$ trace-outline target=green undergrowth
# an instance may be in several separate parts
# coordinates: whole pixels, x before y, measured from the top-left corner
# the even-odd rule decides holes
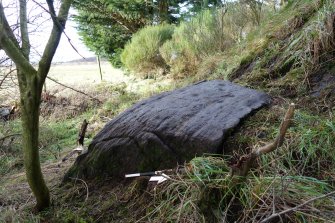
[[[286,141],[282,147],[274,152],[262,157],[257,164],[261,167],[259,174],[271,173],[277,175],[285,174],[303,176],[314,177],[320,180],[326,180],[333,181],[335,176],[335,121],[334,117],[313,115],[307,111],[301,110],[297,110],[294,119],[294,123],[286,135]],[[262,146],[272,141],[278,133],[278,127],[285,111],[280,106],[275,106],[260,111],[249,119],[245,121],[240,129],[228,137],[224,145],[225,153],[233,156],[250,152],[251,149]]]
[[[131,40],[125,47],[121,55],[121,60],[125,67],[130,70],[143,77],[147,74],[150,76],[150,72],[155,72],[160,69],[164,69],[166,65],[165,64],[163,59],[159,52],[159,48],[168,40],[171,39],[174,31],[174,26],[167,24],[162,24],[160,25],[152,26],[148,26],[142,29],[138,33],[134,34]]]
[[[327,0],[323,1],[293,1],[283,10],[277,14],[271,17],[261,26],[255,32],[250,34],[244,43],[240,46],[233,48],[230,53],[240,55],[233,61],[228,60],[230,65],[226,70],[218,69],[216,77],[222,75],[239,83],[267,91],[273,95],[280,95],[287,98],[297,98],[308,97],[312,88],[319,84],[315,79],[322,79],[323,74],[318,74],[318,71],[326,67],[330,70],[334,65],[334,32],[335,8],[332,1]],[[326,99],[327,103],[333,99]],[[224,59],[231,55],[227,54]],[[322,88],[318,91],[326,90]]]
[[[94,103],[84,111],[74,116],[67,118],[60,114],[55,115],[52,113],[40,117],[40,131],[39,144],[40,160],[42,164],[55,162],[60,160],[67,153],[76,147],[76,143],[80,127],[85,118],[89,123],[86,134],[85,145],[88,145],[94,136],[111,118],[125,110],[142,98],[148,97],[156,93],[168,90],[177,86],[167,84],[161,85],[157,84],[153,85],[149,83],[138,86],[138,93],[129,90],[127,85],[123,83],[118,85],[105,83],[97,86],[95,90],[97,95],[101,94],[108,95],[102,104],[97,105]],[[0,123],[0,138],[7,136],[11,136],[4,140],[0,140],[0,176],[9,175],[18,172],[23,171],[23,156],[21,144],[21,122],[18,116],[16,119]],[[62,109],[53,109],[61,113]],[[66,114],[67,110],[63,112]]]
[[[168,184],[162,185],[154,201],[149,205],[154,208],[148,211],[142,220],[152,222],[245,222],[259,222],[270,216],[274,212],[279,212],[286,209],[295,207],[305,201],[332,191],[334,189],[329,183],[311,177],[284,175],[280,176],[266,175],[250,175],[244,182],[239,185],[233,182],[229,174],[229,169],[226,159],[219,157],[213,157],[199,157],[194,159],[187,165],[185,174],[175,176]],[[280,217],[285,222],[311,222],[321,220],[334,219],[334,201],[330,196],[307,205],[302,209],[295,212],[290,212]],[[329,218],[325,218],[328,214]]]
[[[260,222],[273,214],[295,207],[309,200],[334,191],[335,187],[334,181],[335,177],[335,120],[331,117],[313,115],[307,111],[297,110],[294,119],[294,123],[288,132],[283,146],[271,153],[261,157],[257,162],[246,181],[239,185],[233,182],[229,176],[231,163],[235,163],[237,157],[250,152],[252,148],[261,146],[274,140],[277,134],[280,121],[286,110],[278,106],[274,106],[260,111],[244,122],[238,130],[229,137],[224,145],[224,150],[228,157],[218,157],[208,156],[195,158],[185,166],[186,172],[175,177],[155,196],[155,200],[151,203],[153,210],[148,211],[144,217],[144,221],[157,222],[163,221],[174,222],[184,222],[190,219],[191,222]],[[286,222],[329,222],[335,220],[334,195],[320,198],[296,210],[281,215],[281,221]],[[280,218],[274,218],[275,222]]]
[[[41,163],[52,162],[61,159],[65,152],[67,152],[74,148],[76,145],[77,138],[81,123],[84,119],[88,119],[92,115],[90,111],[85,113],[75,118],[62,120],[52,120],[41,117],[40,127],[39,146],[40,159]],[[21,143],[21,121],[17,119],[12,121],[9,121],[0,128],[0,136],[6,136],[13,135],[0,143],[0,176],[9,175],[23,170],[23,153]]]

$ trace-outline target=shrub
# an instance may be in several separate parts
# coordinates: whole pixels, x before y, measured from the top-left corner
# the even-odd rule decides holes
[[[121,59],[126,68],[134,72],[139,73],[143,77],[160,69],[165,68],[166,64],[159,52],[159,48],[163,45],[163,43],[171,38],[174,31],[174,25],[163,24],[156,26],[148,26],[142,29],[134,35],[129,43],[125,47],[124,51],[122,52]]]
[[[225,11],[222,9],[217,9],[215,10],[206,10],[200,13],[189,21],[181,23],[176,29],[171,40],[167,41],[160,49],[161,54],[168,65],[172,66],[171,72],[176,77],[184,76],[188,73],[194,73],[197,67],[203,58],[213,54],[217,52],[221,52],[231,45],[233,41],[231,37],[225,32],[224,17]]]

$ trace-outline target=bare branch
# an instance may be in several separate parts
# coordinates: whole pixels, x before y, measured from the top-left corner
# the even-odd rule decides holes
[[[335,191],[329,193],[316,197],[315,197],[295,207],[282,211],[278,213],[275,213],[260,222],[263,223],[270,222],[272,220],[277,217],[281,217],[280,216],[293,211],[297,211],[300,208],[308,204],[320,199],[330,196],[335,194]]]
[[[39,75],[41,79],[39,80],[43,83],[49,71],[52,60],[57,48],[59,44],[60,39],[64,29],[68,15],[70,7],[73,1],[74,0],[64,0],[61,5],[58,14],[57,18],[54,19],[58,21],[59,22],[54,22],[50,37],[44,51],[41,59],[39,63],[38,72]]]
[[[21,33],[22,47],[21,46],[22,52],[23,54],[28,61],[29,61],[30,48],[30,44],[28,32],[28,28],[27,23],[28,25],[27,12],[27,7],[26,0],[20,0],[20,29]]]
[[[49,10],[48,10],[42,5],[34,0],[32,1],[42,8],[45,12],[49,13],[53,21],[54,25],[58,26],[59,28],[63,29],[63,33],[67,39],[69,44],[70,44],[72,48],[78,55],[84,59],[85,59],[85,57],[81,55],[74,45],[73,44],[70,37],[67,34],[64,30],[62,26],[58,20],[56,16],[56,13],[53,4],[51,0],[47,0],[47,5],[48,3]]]
[[[21,134],[20,133],[16,133],[16,134],[7,135],[1,138],[0,137],[0,141],[3,141],[8,138],[17,136],[21,136]]]
[[[75,89],[74,88],[61,83],[54,79],[50,77],[46,77],[50,80],[62,86],[72,90],[79,93],[84,95],[90,98],[95,101],[100,102],[98,103],[102,103],[99,99],[85,93],[85,92]]]
[[[6,19],[3,8],[2,3],[0,3],[0,44],[1,48],[5,51],[7,55],[11,58],[18,68],[23,70],[30,75],[36,74],[36,70],[34,68],[23,54],[19,47],[19,45]]]
[[[285,134],[290,124],[294,114],[295,106],[292,102],[289,107],[283,120],[280,127],[279,132],[274,142],[269,144],[254,151],[252,152],[256,154],[257,154],[257,156],[271,152],[282,145],[284,140]]]
[[[84,120],[81,127],[78,137],[77,144],[80,146],[84,146],[84,141],[87,128],[88,124],[89,124],[86,120],[85,118]]]
[[[19,44],[7,20],[4,13],[4,9],[1,1],[0,3],[0,41],[2,37],[3,39],[2,35],[6,34],[6,36],[10,38],[17,47],[19,47]],[[4,48],[2,47],[1,46],[1,40],[0,42],[0,49]]]
[[[8,78],[10,74],[11,74],[15,71],[17,70],[15,69],[11,69],[10,71],[6,73],[0,82],[0,89],[6,79]]]
[[[273,151],[282,145],[283,143],[286,132],[292,120],[294,113],[295,108],[295,104],[293,102],[289,107],[283,120],[280,127],[279,132],[274,142],[270,143],[263,147],[254,150],[249,154],[245,156],[240,157],[239,161],[232,168],[231,176],[232,175],[240,176],[242,177],[246,177],[248,173],[256,159],[262,155]]]

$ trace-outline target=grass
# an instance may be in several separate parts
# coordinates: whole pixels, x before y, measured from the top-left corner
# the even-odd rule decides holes
[[[328,66],[334,58],[333,53],[334,45],[332,40],[334,35],[332,26],[329,21],[333,21],[334,17],[334,10],[333,1],[295,1],[289,4],[285,9],[274,15],[269,17],[255,32],[251,32],[245,41],[240,46],[236,46],[222,58],[230,65],[224,70],[220,69],[217,72],[231,80],[235,80],[241,84],[250,86],[267,91],[274,95],[280,95],[287,98],[303,97],[309,93],[314,73],[324,66]],[[235,60],[230,54],[241,55]]]
[[[243,184],[239,186],[232,184],[229,174],[229,168],[226,160],[221,157],[210,157],[199,157],[192,160],[186,167],[186,173],[174,176],[172,180],[159,188],[154,200],[150,204],[147,213],[140,221],[159,222],[165,221],[170,222],[219,222],[226,221],[249,222],[260,221],[271,215],[273,211],[278,212],[294,207],[312,198],[317,197],[334,189],[329,183],[311,177],[286,175],[279,177],[262,175],[262,176],[251,175]],[[334,203],[333,198],[325,198],[314,202],[295,212],[290,212],[285,215],[281,216],[284,222],[298,222],[305,221],[309,222],[322,219],[326,221],[334,219]],[[331,217],[325,219],[327,215]],[[320,213],[320,210],[325,211]]]
[[[266,157],[262,162],[269,163],[271,159],[276,161],[273,165],[277,166],[281,171],[295,175],[306,176],[312,176],[319,179],[326,180],[332,179],[334,177],[333,173],[335,170],[335,153],[334,149],[335,143],[335,131],[334,133],[335,120],[320,117],[311,115],[304,112],[298,112],[295,117],[295,121],[296,125],[291,129],[290,136],[290,142],[282,152],[278,152],[276,155]],[[273,171],[270,167],[268,171]],[[274,156],[279,157],[275,160]]]

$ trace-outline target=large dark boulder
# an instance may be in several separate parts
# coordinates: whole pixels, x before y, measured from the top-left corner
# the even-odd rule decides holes
[[[67,176],[93,177],[100,176],[122,177],[126,173],[154,170],[173,167],[204,153],[222,153],[222,146],[225,135],[235,127],[240,121],[254,110],[259,108],[269,102],[269,97],[264,93],[237,85],[227,81],[216,80],[201,82],[184,88],[160,94],[139,102],[112,120],[95,136],[86,153],[79,156]]]

